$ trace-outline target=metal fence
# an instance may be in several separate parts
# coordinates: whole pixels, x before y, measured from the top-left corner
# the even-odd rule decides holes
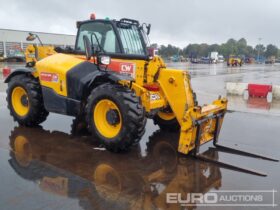
[[[3,42],[0,42],[0,56],[4,55],[4,47]]]
[[[26,49],[28,45],[32,44],[31,43],[19,42],[6,42],[0,41],[0,56],[2,56],[6,58],[12,56],[12,53],[13,55],[15,51],[24,52],[25,52]],[[62,45],[64,44],[58,45],[54,45],[50,43],[51,44],[43,44],[46,45],[51,45],[55,47],[65,47],[70,45]],[[72,46],[69,46],[73,48],[74,48],[73,44]]]

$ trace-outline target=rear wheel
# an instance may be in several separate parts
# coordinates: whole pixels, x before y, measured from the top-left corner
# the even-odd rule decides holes
[[[83,115],[81,116],[76,116],[73,120],[71,126],[71,131],[70,131],[73,136],[79,136],[83,135],[87,136],[91,134],[90,133],[88,130],[87,124],[85,120]]]
[[[161,129],[167,131],[175,132],[180,130],[180,126],[178,122],[174,113],[169,109],[167,110],[163,110],[158,112],[156,116],[154,118],[154,124],[159,126],[160,128]]]
[[[29,126],[35,126],[45,121],[48,115],[48,113],[44,107],[43,98],[41,88],[39,83],[37,79],[33,77],[22,74],[23,75],[17,75],[12,78],[8,84],[7,95],[8,108],[15,121],[22,125]]]
[[[116,84],[103,84],[94,89],[93,90],[88,98],[86,108],[86,120],[90,130],[94,137],[98,139],[109,150],[116,152],[128,150],[132,144],[138,143],[145,131],[146,120],[144,110],[140,103],[140,99],[129,89]]]

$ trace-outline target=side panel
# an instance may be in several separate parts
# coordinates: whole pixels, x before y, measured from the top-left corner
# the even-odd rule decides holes
[[[77,65],[67,72],[66,76],[67,82],[67,89],[68,97],[77,100],[81,100],[85,89],[87,84],[93,79],[102,74],[104,74],[102,72],[98,70],[97,66],[93,63],[91,63],[86,61]]]
[[[44,98],[44,105],[46,109],[50,112],[67,115],[73,116],[77,116],[79,114],[80,110],[80,101],[76,100],[63,96],[57,94],[53,89],[45,87],[42,87],[42,90]]]
[[[88,89],[92,84],[93,83],[101,83],[110,81],[116,83],[122,80],[128,81],[132,81],[132,77],[126,74],[123,74],[117,73],[113,71],[102,71],[98,70],[98,68],[96,64],[89,62],[85,61],[77,65],[68,71],[66,75],[67,83],[67,89],[68,97],[72,99],[78,100],[82,100],[84,95],[85,94],[89,93]]]
[[[84,61],[73,56],[62,54],[54,54],[54,55],[47,57],[36,63],[36,68],[40,78],[40,82],[42,86],[47,87],[52,89],[59,95],[63,96],[67,96],[67,85],[66,76],[67,72],[76,66]]]
[[[142,85],[143,85],[145,68],[145,63],[148,62],[144,60],[130,59],[122,59],[112,58],[111,61],[111,63],[109,64],[107,69],[111,69],[110,70],[121,74],[125,74],[130,76],[135,80],[137,84]],[[72,55],[75,56],[77,58],[85,60],[86,59],[85,56],[81,55]],[[90,62],[93,63],[95,62],[95,59],[91,59]]]
[[[135,79],[136,82],[138,82],[138,80],[142,82],[143,80],[144,71],[145,61],[141,60],[126,60],[112,59],[111,64],[107,67],[110,69],[115,72],[122,74],[126,74],[131,76],[131,77]]]

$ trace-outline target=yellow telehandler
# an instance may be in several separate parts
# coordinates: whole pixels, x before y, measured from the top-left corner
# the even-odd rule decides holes
[[[150,118],[162,129],[180,131],[178,151],[184,154],[192,152],[198,158],[207,160],[207,158],[198,154],[200,145],[213,140],[216,147],[221,147],[217,143],[219,133],[227,107],[227,98],[220,98],[205,106],[199,106],[190,83],[190,74],[186,71],[167,68],[163,60],[155,54],[153,49],[148,49],[148,36],[150,32],[151,24],[140,24],[137,20],[125,19],[118,20],[96,19],[93,14],[90,20],[77,22],[78,31],[74,50],[70,48],[65,49],[48,46],[29,46],[26,51],[26,59],[27,67],[13,71],[5,81],[8,85],[7,94],[8,107],[13,117],[19,124],[27,126],[35,126],[45,121],[49,112],[57,113],[77,117],[85,121],[94,138],[99,140],[108,150],[116,152],[128,150],[134,144],[138,143],[145,131],[146,119]],[[27,40],[33,40],[39,36],[30,33]]]
[[[239,57],[234,55],[230,55],[227,62],[227,66],[233,66],[231,67],[235,66],[239,66],[241,67],[243,63],[242,59]]]

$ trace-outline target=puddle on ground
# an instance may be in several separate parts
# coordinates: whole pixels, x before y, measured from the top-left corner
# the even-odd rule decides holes
[[[106,151],[95,141],[89,135],[78,122],[71,126],[71,119],[58,115],[51,115],[42,127],[28,128],[6,123],[0,118],[2,127],[0,131],[12,129],[6,137],[1,131],[0,142],[7,141],[9,150],[1,148],[1,159],[0,163],[2,184],[0,192],[0,205],[6,209],[21,209],[25,206],[29,209],[37,209],[52,206],[56,209],[181,209],[180,204],[166,204],[166,197],[168,193],[180,193],[184,196],[190,193],[206,193],[214,190],[271,189],[279,186],[278,177],[279,173],[277,164],[257,159],[248,158],[244,161],[244,157],[224,154],[211,149],[207,149],[209,145],[203,149],[204,154],[216,160],[229,161],[238,165],[243,162],[246,162],[245,166],[257,168],[268,172],[269,176],[265,178],[242,173],[218,167],[210,163],[199,161],[187,156],[180,155],[177,151],[178,134],[160,131],[151,123],[148,123],[147,130],[148,136],[144,137],[140,145],[133,147],[129,153],[116,154]],[[228,127],[238,119],[246,118],[245,114],[238,117],[235,112],[226,117],[225,132],[221,133],[222,139],[228,131]],[[1,110],[5,119],[9,117],[5,110]],[[236,144],[246,147],[239,139]],[[66,127],[61,130],[57,125]],[[231,141],[232,137],[226,136]],[[253,145],[256,150],[258,145]],[[277,153],[272,148],[272,153]],[[276,123],[272,120],[272,125]]]
[[[166,204],[166,197],[168,193],[180,193],[184,196],[190,193],[200,192],[205,193],[217,190],[280,190],[279,177],[279,163],[222,153],[208,148],[211,144],[204,145],[202,149],[204,154],[216,160],[225,161],[244,167],[254,168],[265,172],[269,175],[265,177],[255,176],[218,167],[210,163],[199,161],[177,153],[178,134],[159,131],[157,126],[153,125],[152,121],[148,120],[145,133],[140,144],[132,148],[129,153],[116,154],[106,151],[94,140],[89,135],[81,126],[71,126],[72,118],[54,114],[50,115],[42,127],[32,128],[19,127],[9,115],[1,97],[0,101],[0,174],[1,185],[0,192],[0,203],[1,209],[61,209],[132,209],[183,209],[179,204]],[[220,137],[220,141],[229,144],[233,144],[248,150],[255,151],[280,158],[279,148],[280,124],[279,117],[249,113],[233,112],[226,115]],[[208,64],[197,66],[186,66],[194,77],[217,75],[219,77],[195,78],[193,82],[195,90],[209,92],[209,97],[223,93],[225,81],[259,80],[264,78],[265,66],[257,66],[237,68],[226,68],[222,65],[217,65],[210,68]],[[278,104],[265,104],[261,101],[245,101],[234,98],[230,98],[237,110],[242,111],[248,109],[262,112],[274,112],[279,109]],[[222,207],[219,209],[247,209],[247,207]],[[194,206],[187,209],[205,209],[204,207]],[[271,69],[267,74],[274,76],[275,69]],[[279,195],[276,195],[276,203],[280,203]],[[216,209],[219,207],[207,207],[207,209]],[[254,209],[263,209],[263,207],[254,207]],[[173,64],[177,67],[184,64]],[[246,76],[246,71],[252,73]],[[0,90],[5,90],[3,86]]]
[[[228,95],[227,98],[229,102],[228,105],[228,109],[231,110],[244,112],[248,112],[261,114],[265,114],[275,116],[280,116],[280,100],[273,99],[272,102],[268,102],[266,98],[249,97],[246,101],[242,96]]]
[[[9,153],[9,165],[22,180],[36,183],[38,189],[42,191],[56,196],[74,198],[79,200],[80,207],[86,209],[90,207],[93,209],[149,209],[154,208],[163,209],[167,209],[169,204],[166,203],[166,193],[171,192],[175,192],[185,194],[189,192],[206,192],[212,189],[219,189],[221,186],[221,170],[217,167],[213,165],[197,161],[193,159],[184,157],[177,153],[177,148],[178,134],[155,131],[149,138],[146,148],[146,156],[141,156],[141,147],[134,147],[130,152],[123,154],[114,154],[99,148],[98,144],[90,143],[91,138],[85,135],[79,134],[75,130],[75,135],[70,135],[62,132],[56,131],[51,132],[42,128],[37,128],[15,127],[11,133],[9,138],[9,142],[11,149]],[[210,150],[204,153],[218,160],[218,153]]]

